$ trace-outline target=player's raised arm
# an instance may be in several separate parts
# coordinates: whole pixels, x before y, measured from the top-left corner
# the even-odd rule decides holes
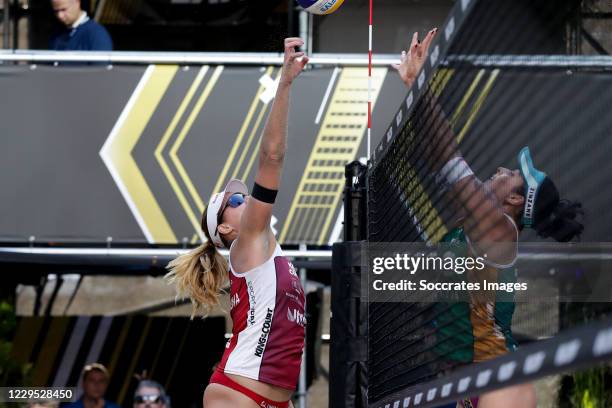
[[[428,32],[422,42],[418,38],[418,31],[413,34],[410,46],[408,50],[402,51],[400,59],[400,64],[391,65],[397,70],[400,77],[409,89],[416,79],[427,57],[429,48],[433,39],[437,33],[437,27]]]
[[[427,140],[420,141],[425,145],[418,148],[424,154],[431,167],[437,174],[438,181],[446,184],[456,206],[465,218],[466,231],[472,240],[481,244],[481,249],[487,251],[496,242],[495,249],[505,253],[507,249],[499,246],[498,242],[511,243],[516,241],[516,230],[504,215],[504,211],[497,197],[486,189],[484,184],[474,174],[460,152],[450,124],[435,95],[427,88],[422,98],[413,122],[416,129],[426,129],[430,135]],[[438,29],[431,29],[421,42],[418,38],[418,33],[414,33],[408,50],[402,52],[400,64],[394,65],[406,87],[411,87],[423,66],[429,53],[429,48]],[[509,245],[512,251],[514,251],[514,245]],[[516,195],[517,201],[522,198]]]
[[[292,83],[301,72],[308,61],[308,57],[295,49],[305,44],[301,38],[286,38],[284,42],[284,61],[281,75],[273,104],[264,129],[259,152],[259,161],[255,179],[255,184],[245,211],[246,216],[242,218],[241,230],[245,236],[268,233],[274,200],[280,185],[281,173],[286,149],[288,109]]]

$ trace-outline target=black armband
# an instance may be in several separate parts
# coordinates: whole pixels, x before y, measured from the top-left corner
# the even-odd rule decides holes
[[[278,190],[274,190],[266,188],[260,185],[255,182],[252,191],[251,196],[256,199],[265,203],[274,204],[275,200]]]

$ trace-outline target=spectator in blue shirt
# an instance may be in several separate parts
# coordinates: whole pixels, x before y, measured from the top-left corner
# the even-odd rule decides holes
[[[65,406],[65,408],[119,408],[119,406],[111,402],[105,400],[104,397],[109,381],[109,375],[108,371],[104,365],[98,363],[94,363],[85,366],[82,373],[82,378],[83,396],[78,400]]]
[[[111,51],[113,47],[111,38],[107,31],[104,27],[88,17],[87,13],[81,9],[80,0],[51,0],[52,6],[56,17],[64,24],[65,28],[55,35],[50,42],[50,49],[57,50],[100,51]]]

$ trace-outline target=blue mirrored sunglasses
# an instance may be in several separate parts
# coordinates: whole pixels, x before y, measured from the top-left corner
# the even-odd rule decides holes
[[[241,193],[233,193],[228,199],[225,205],[219,213],[218,220],[217,224],[221,224],[222,218],[224,212],[227,208],[228,207],[236,208],[245,203],[246,199],[245,198],[245,194]]]
[[[226,209],[229,205],[229,207],[236,208],[243,204],[245,201],[245,194],[241,193],[234,193],[229,197],[225,207],[224,209]]]

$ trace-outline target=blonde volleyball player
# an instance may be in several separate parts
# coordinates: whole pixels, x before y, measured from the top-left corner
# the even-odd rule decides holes
[[[179,294],[189,296],[194,306],[194,312],[206,311],[218,304],[219,292],[229,277],[233,336],[227,344],[224,354],[205,391],[203,400],[205,408],[285,408],[291,406],[290,398],[297,385],[305,336],[305,298],[303,289],[294,267],[284,256],[270,226],[273,205],[280,182],[286,145],[288,108],[292,83],[301,72],[308,61],[308,57],[294,49],[304,44],[300,38],[287,38],[284,42],[284,62],[275,98],[262,137],[254,186],[250,196],[244,182],[232,179],[222,191],[212,196],[202,218],[202,229],[208,240],[204,244],[192,251],[175,259],[169,264],[170,272],[167,276],[176,286]],[[227,248],[231,251],[228,264],[217,248]]]
[[[488,281],[511,282],[516,279],[514,265],[517,255],[517,245],[520,233],[524,227],[532,227],[541,238],[550,237],[560,242],[569,241],[581,233],[584,227],[577,219],[582,213],[581,204],[559,199],[559,194],[552,180],[543,172],[535,168],[528,147],[523,148],[518,155],[518,169],[512,170],[499,167],[494,175],[484,182],[479,180],[461,155],[450,126],[434,96],[427,92],[424,98],[426,117],[416,118],[433,130],[429,140],[423,141],[427,146],[426,152],[440,182],[446,185],[459,215],[453,228],[442,240],[466,249],[472,257],[487,254],[483,273]],[[454,315],[438,327],[438,333],[444,342],[455,341],[457,345],[470,345],[466,348],[452,350],[452,344],[442,354],[460,363],[467,363],[485,361],[510,352],[517,347],[512,335],[511,325],[514,309],[513,298],[496,294],[491,297],[474,295],[471,301],[452,305]],[[529,408],[537,406],[534,388],[531,384],[522,384],[486,393],[477,398],[468,398],[458,403],[456,407],[501,408]],[[437,31],[433,29],[420,43],[417,32],[414,34],[409,51],[402,53],[400,64],[395,67],[408,87],[412,86],[428,54],[428,49]]]

